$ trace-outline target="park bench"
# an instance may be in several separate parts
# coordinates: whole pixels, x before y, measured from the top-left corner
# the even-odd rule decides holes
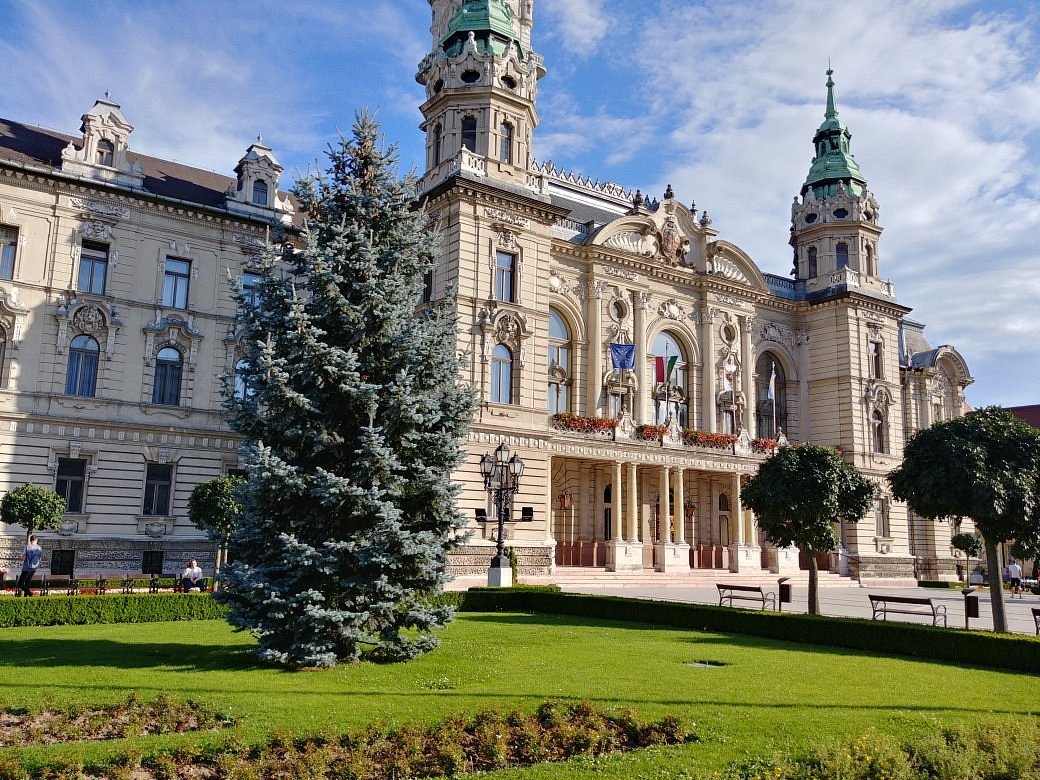
[[[893,613],[922,616],[931,616],[933,626],[939,625],[940,617],[944,628],[947,624],[946,606],[941,604],[935,604],[931,598],[869,594],[869,598],[873,612],[872,620],[877,620],[879,616],[886,620],[888,614]]]
[[[733,607],[736,600],[759,602],[765,611],[767,602],[774,611],[776,607],[776,598],[774,593],[764,591],[761,586],[742,585],[715,583],[719,593],[719,606],[724,606],[728,600],[728,606]]]
[[[1036,634],[1040,637],[1040,608],[1033,607],[1035,608],[1031,608],[1032,615],[1035,623],[1036,629]]]

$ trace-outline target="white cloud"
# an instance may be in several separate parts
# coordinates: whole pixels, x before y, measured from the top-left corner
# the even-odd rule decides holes
[[[573,53],[583,56],[591,55],[596,46],[611,32],[613,25],[605,7],[606,0],[554,0],[538,5],[535,11],[536,15],[544,14],[552,29],[547,35],[558,40],[562,46]]]

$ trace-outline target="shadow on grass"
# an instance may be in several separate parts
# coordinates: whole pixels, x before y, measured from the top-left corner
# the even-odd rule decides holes
[[[0,655],[0,667],[111,667],[129,669],[163,667],[202,671],[248,671],[270,668],[258,662],[250,647],[200,645],[187,642],[170,642],[154,643],[122,642],[104,639],[58,639],[38,638],[3,642],[3,651]]]

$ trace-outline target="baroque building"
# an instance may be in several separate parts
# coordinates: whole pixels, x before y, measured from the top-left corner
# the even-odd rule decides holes
[[[233,281],[247,290],[256,278],[250,264],[274,227],[290,225],[294,216],[291,200],[277,189],[282,168],[261,138],[247,148],[232,178],[135,153],[128,146],[133,127],[107,94],[82,116],[81,134],[72,136],[0,118],[0,487],[5,491],[27,481],[53,488],[65,498],[68,511],[59,531],[42,534],[45,572],[169,573],[181,570],[191,557],[212,569],[214,546],[188,521],[186,505],[194,485],[239,468],[238,447],[223,418],[221,390],[225,380],[233,383],[238,354]],[[25,529],[6,526],[0,540],[0,567],[18,568]]]
[[[884,274],[880,207],[851,151],[851,134],[839,117],[829,71],[823,122],[814,134],[806,181],[792,184],[790,276],[765,273],[703,213],[668,189],[658,198],[563,171],[532,158],[539,81],[547,70],[532,46],[533,0],[432,0],[432,50],[418,66],[427,153],[421,200],[444,236],[442,253],[426,284],[429,299],[456,289],[461,348],[469,357],[462,380],[477,388],[482,402],[469,433],[459,501],[472,533],[448,564],[453,575],[485,575],[495,546],[496,514],[479,471],[479,458],[505,441],[527,464],[506,523],[506,538],[525,574],[549,574],[564,567],[599,567],[607,571],[797,571],[798,551],[769,546],[740,502],[740,485],[780,442],[811,442],[836,448],[879,486],[873,515],[839,530],[840,543],[823,568],[865,580],[953,579],[958,565],[949,525],[914,518],[889,496],[884,477],[900,460],[903,444],[914,431],[961,412],[971,373],[954,347],[932,347]],[[174,572],[192,557],[211,568],[214,548],[187,520],[187,502],[194,485],[239,468],[238,445],[222,413],[221,392],[240,362],[233,286],[247,292],[256,278],[252,258],[274,231],[297,223],[291,199],[277,188],[282,168],[262,139],[249,146],[229,177],[130,151],[131,124],[107,95],[85,114],[77,136],[0,119],[0,491],[28,482],[54,487],[69,508],[59,532],[43,534],[46,572]],[[24,530],[0,528],[0,566],[17,567]]]
[[[547,73],[543,58],[532,49],[532,0],[432,0],[432,50],[420,64],[416,78],[425,88],[426,171],[421,186],[424,204],[444,235],[444,251],[427,287],[432,298],[457,287],[462,349],[471,357],[464,379],[479,390],[482,405],[469,433],[467,464],[455,475],[464,487],[460,501],[474,532],[450,569],[459,576],[485,573],[498,524],[479,470],[479,458],[504,440],[527,464],[506,523],[507,542],[517,554],[522,572],[544,574],[568,565],[680,573],[695,568],[749,572],[797,570],[798,552],[769,546],[740,500],[740,485],[780,442],[811,442],[836,448],[878,486],[874,512],[861,523],[839,527],[840,546],[821,563],[826,569],[862,579],[954,578],[957,566],[949,525],[916,519],[889,495],[885,475],[900,462],[904,443],[914,431],[962,411],[971,373],[952,346],[932,347],[884,274],[880,207],[851,151],[851,133],[839,116],[831,70],[827,74],[824,120],[813,136],[808,175],[796,190],[790,216],[794,269],[789,277],[763,272],[737,244],[720,235],[708,214],[679,200],[670,185],[659,200],[533,161],[538,81]]]

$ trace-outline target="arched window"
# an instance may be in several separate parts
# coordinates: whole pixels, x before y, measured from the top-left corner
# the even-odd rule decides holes
[[[112,142],[103,139],[98,142],[96,152],[96,163],[100,165],[112,167],[114,163],[114,146]]]
[[[477,123],[475,117],[466,117],[462,120],[461,129],[461,147],[472,152],[476,152],[477,130]]]
[[[267,206],[269,201],[268,198],[268,186],[266,182],[262,180],[257,180],[253,182],[252,189],[252,203],[256,205]]]
[[[99,349],[97,341],[87,335],[79,335],[73,339],[70,346],[65,394],[75,396],[91,397],[95,396]]]
[[[817,250],[814,246],[807,249],[807,270],[806,272],[807,278],[814,278],[818,275],[817,254]]]
[[[780,430],[787,430],[786,411],[786,377],[782,364],[773,353],[766,351],[757,358],[755,369],[756,403],[756,428],[757,436],[763,438],[776,438]]]
[[[432,139],[432,165],[435,166],[439,165],[441,161],[442,126],[439,124],[434,127]]]
[[[875,453],[884,453],[887,451],[886,447],[885,424],[883,413],[879,410],[875,410],[871,416],[871,432],[872,448]]]
[[[491,402],[499,404],[514,404],[513,389],[512,365],[513,357],[509,348],[502,344],[497,344],[492,353]]]
[[[182,355],[176,348],[168,347],[159,350],[156,358],[155,379],[153,387],[152,403],[157,404],[176,406],[180,403],[182,368]]]
[[[658,334],[655,338],[652,345],[653,365],[651,366],[650,385],[654,390],[654,419],[656,424],[665,424],[672,414],[677,415],[679,427],[688,427],[689,394],[688,389],[688,365],[686,355],[677,338],[672,334],[666,331]],[[671,358],[675,358],[674,365],[669,374],[669,366],[673,364]]]
[[[836,266],[839,271],[848,267],[849,263],[849,258],[848,245],[845,243],[838,243],[836,246]]]
[[[570,366],[571,346],[571,334],[566,322],[557,310],[549,309],[549,329],[547,407],[550,414],[569,411],[569,387],[571,372]]]
[[[499,158],[501,162],[511,164],[513,159],[512,150],[513,127],[508,123],[502,123],[500,127],[500,153]]]

